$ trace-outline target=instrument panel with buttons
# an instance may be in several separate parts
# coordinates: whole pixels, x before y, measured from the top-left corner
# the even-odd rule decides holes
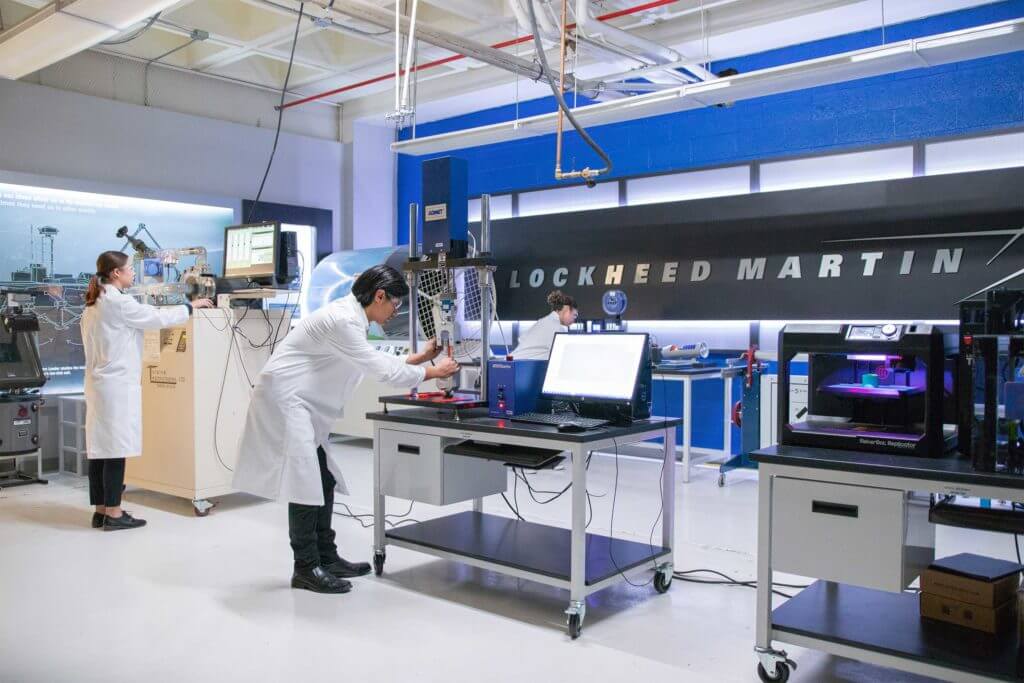
[[[864,325],[850,325],[848,329],[846,337],[849,340],[866,341],[897,341],[903,336],[904,326],[891,323],[884,324]]]

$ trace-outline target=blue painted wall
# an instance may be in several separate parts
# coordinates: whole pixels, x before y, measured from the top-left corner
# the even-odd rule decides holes
[[[967,134],[1018,126],[1024,123],[1024,53],[1019,53],[873,78],[736,103],[732,108],[711,108],[598,127],[590,131],[614,160],[614,179],[730,163],[839,150],[950,135]],[[470,163],[470,195],[528,190],[553,186],[554,135],[471,148],[456,152]],[[880,44],[881,30],[861,32],[716,63],[712,71],[733,67],[744,72]],[[886,28],[886,39],[891,42],[1024,16],[1024,0],[1007,1]],[[702,381],[694,385],[693,446],[720,449],[723,431],[722,380]],[[420,201],[420,165],[425,157],[398,156],[398,243],[408,243],[408,203]],[[515,119],[515,104],[417,126],[418,137]],[[657,383],[654,389],[655,412],[681,415],[681,385]],[[567,138],[565,167],[579,167],[599,161],[573,132]],[[555,111],[552,97],[519,103],[519,117]],[[739,448],[739,430],[733,429],[733,451]],[[739,381],[734,384],[735,401],[740,399]]]
[[[613,177],[619,178],[728,163],[830,151],[940,136],[972,133],[1020,125],[1024,120],[1024,52],[912,71],[740,102],[731,108],[710,108],[597,127],[590,131],[615,161]],[[470,162],[470,195],[526,190],[553,186],[554,135],[459,150],[458,155]],[[882,32],[875,29],[712,64],[714,72],[731,67],[744,72],[880,44]],[[1008,1],[888,27],[885,36],[889,42],[1024,16],[1024,0]],[[408,242],[407,204],[419,200],[421,157],[398,156],[398,243]],[[417,126],[418,137],[515,119],[515,104]],[[565,167],[597,164],[597,159],[573,132],[567,138]],[[555,110],[552,97],[519,103],[520,117]]]

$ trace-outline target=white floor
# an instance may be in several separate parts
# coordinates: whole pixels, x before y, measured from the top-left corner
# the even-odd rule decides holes
[[[362,577],[348,596],[323,596],[289,589],[291,561],[284,506],[239,495],[225,497],[207,519],[194,518],[189,502],[143,491],[128,490],[126,508],[150,522],[144,530],[109,534],[90,529],[85,480],[65,474],[44,485],[0,491],[0,681],[146,681],[299,681],[303,680],[455,682],[470,681],[754,681],[754,590],[675,582],[667,595],[621,583],[591,597],[582,638],[570,642],[563,627],[567,593],[390,547],[384,578]],[[736,473],[719,489],[716,472],[698,468],[690,485],[677,480],[676,568],[714,568],[744,579],[754,578],[756,473]],[[646,540],[659,510],[657,463],[622,457],[620,463],[614,534]],[[789,647],[799,666],[794,681],[919,681],[923,679]],[[365,443],[331,446],[344,451],[352,497],[343,499],[361,514],[369,510],[371,454]],[[592,530],[608,532],[616,459],[594,457],[590,490],[595,494]],[[967,549],[1011,558],[1014,551],[1010,537],[939,530],[940,555]],[[369,559],[372,535],[352,520],[336,517],[340,548],[349,559]],[[520,485],[518,503],[527,519],[566,524],[569,496],[545,506],[534,503]],[[565,485],[566,472],[536,474],[535,486],[551,490]],[[499,496],[485,501],[487,511],[511,515]],[[412,516],[421,519],[447,511],[416,504]],[[393,500],[389,511],[402,512],[408,504]]]

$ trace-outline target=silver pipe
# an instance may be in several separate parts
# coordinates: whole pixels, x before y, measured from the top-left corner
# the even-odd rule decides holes
[[[629,33],[609,24],[598,20],[590,13],[588,0],[577,0],[575,8],[577,27],[577,33],[592,38],[603,38],[610,43],[628,47],[644,57],[655,63],[669,63],[678,61],[682,58],[678,52],[668,47],[646,39],[633,33]]]
[[[408,274],[409,296],[409,329],[410,351],[415,354],[418,349],[417,327],[418,315],[418,273],[411,270]],[[408,252],[410,261],[418,259],[418,240],[417,236],[419,207],[417,203],[409,203],[409,243]]]
[[[520,75],[536,81],[542,78],[543,72],[539,65],[453,33],[419,22],[417,28],[421,40],[437,47],[464,55],[470,58]],[[309,0],[310,3],[340,15],[345,15],[388,29],[393,29],[393,18],[390,12],[363,0],[335,0],[332,4],[319,0]],[[398,22],[399,30],[407,34],[410,30],[410,18],[400,16]]]
[[[400,112],[400,91],[399,86],[401,82],[401,74],[400,70],[401,58],[401,41],[402,35],[400,29],[400,2],[396,0],[395,5],[395,26],[394,30],[395,38],[394,74],[395,82],[395,112]]]
[[[490,356],[491,289],[490,284],[492,275],[490,268],[486,266],[478,270],[479,276],[481,300],[481,341],[480,364],[480,397],[485,400],[488,395],[488,363]],[[484,193],[481,197],[481,212],[480,255],[490,252],[490,195]]]
[[[409,87],[413,74],[412,69],[414,48],[416,41],[416,37],[418,0],[413,0],[407,40],[408,40],[405,61],[405,78],[402,87],[401,102],[400,107],[397,111],[403,114],[409,107]],[[398,5],[396,2],[396,15],[398,12]]]

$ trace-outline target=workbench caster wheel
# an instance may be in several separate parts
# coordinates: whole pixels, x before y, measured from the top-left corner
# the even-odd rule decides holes
[[[762,664],[758,664],[757,671],[760,680],[766,683],[784,683],[789,680],[790,668],[787,662],[778,662],[776,665],[776,676],[770,677]]]
[[[660,594],[664,594],[670,589],[672,582],[672,575],[663,573],[659,571],[655,574],[653,584],[656,591]]]
[[[201,518],[208,516],[210,512],[216,505],[207,500],[197,500],[193,501],[192,500],[194,515]]]
[[[373,559],[373,564],[375,576],[379,577],[382,576],[386,557],[385,553],[375,553]]]
[[[582,628],[582,617],[578,614],[569,614],[567,624],[568,632],[572,640],[576,640],[580,636]]]
[[[718,487],[722,488],[725,484],[726,479],[725,478],[725,474],[721,472],[718,478]]]

